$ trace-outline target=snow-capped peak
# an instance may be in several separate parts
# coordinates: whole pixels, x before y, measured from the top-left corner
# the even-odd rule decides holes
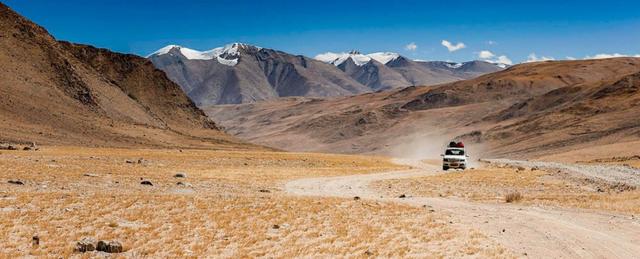
[[[450,68],[455,69],[461,68],[460,67],[464,64],[462,63],[452,63],[446,62],[445,65]]]
[[[347,53],[337,53],[329,52],[321,54],[316,55],[315,59],[338,66],[350,58],[356,65],[361,66],[366,64],[372,59],[377,61],[383,64],[385,64],[401,56],[397,53],[387,52],[377,52],[364,55],[357,51],[352,51]]]
[[[146,56],[146,58],[148,58],[155,55],[155,56],[159,55],[163,55],[169,53],[172,49],[176,48],[178,49],[182,48],[181,46],[177,45],[168,45]]]
[[[374,52],[376,53],[371,53],[366,56],[368,56],[377,61],[383,64],[387,64],[387,63],[400,57],[401,56],[397,53],[389,52]]]
[[[200,51],[187,48],[177,45],[169,45],[162,48],[154,52],[147,56],[147,58],[154,56],[169,54],[170,50],[176,49],[186,58],[190,60],[210,60],[215,59],[221,64],[231,66],[235,66],[238,62],[238,58],[240,54],[240,50],[245,48],[254,47],[250,45],[242,43],[232,43],[224,46],[205,51]],[[261,49],[260,47],[256,47],[254,48]]]

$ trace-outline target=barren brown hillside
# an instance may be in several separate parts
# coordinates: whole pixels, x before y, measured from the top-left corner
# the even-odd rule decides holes
[[[473,143],[474,153],[483,156],[524,156],[529,157],[562,152],[580,145],[603,144],[638,139],[639,128],[635,119],[638,113],[637,78],[640,68],[640,58],[617,58],[615,59],[548,62],[540,62],[517,65],[506,70],[469,80],[435,86],[411,87],[400,90],[328,100],[298,98],[255,104],[209,107],[204,109],[229,132],[249,141],[294,150],[308,150],[353,153],[381,153],[395,155],[415,155],[438,154],[440,145],[452,138],[459,137]]]
[[[45,29],[32,23],[0,3],[0,133],[0,141],[24,143],[33,141],[45,144],[62,144],[104,146],[234,146],[239,142],[218,131],[216,127],[186,96],[177,85],[167,79],[164,73],[154,68],[150,62],[138,56],[120,54],[88,46],[56,41]]]

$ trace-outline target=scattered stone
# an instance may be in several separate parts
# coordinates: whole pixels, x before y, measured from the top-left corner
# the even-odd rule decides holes
[[[11,184],[20,185],[24,185],[24,183],[20,180],[9,180],[8,183]]]
[[[95,239],[88,237],[86,237],[79,241],[78,241],[74,250],[77,252],[86,252],[93,251],[96,249],[95,245],[96,241]]]
[[[142,158],[138,159],[137,162],[139,164],[141,164],[146,161]]]
[[[599,192],[603,192],[606,191],[601,188],[602,187],[597,187],[597,190],[595,191]]]
[[[403,194],[398,197],[399,198],[404,198],[408,197],[404,194]]]
[[[540,170],[538,166],[535,166],[530,169],[533,171],[535,171]]]
[[[271,227],[274,229],[280,229],[280,226],[277,224],[275,224]]]
[[[0,145],[0,149],[7,150],[18,150],[18,148],[14,146],[10,145],[2,145],[1,147]]]
[[[26,151],[35,151],[39,150],[39,149],[35,143],[36,142],[33,142],[28,146],[23,147],[23,150]]]
[[[104,241],[100,240],[97,244],[96,250],[108,253],[119,253],[123,252],[123,248],[121,243],[116,241]]]
[[[83,176],[90,177],[97,177],[98,175],[91,173],[86,173],[84,174],[83,175]]]
[[[272,191],[265,189],[260,189],[259,192],[264,193],[269,193]]]
[[[177,173],[173,176],[176,178],[186,178],[186,173],[178,172],[180,173]]]
[[[177,186],[188,187],[192,187],[192,184],[183,182],[177,182],[176,184]]]
[[[133,164],[135,162],[132,160],[125,160],[125,162],[129,164]]]
[[[519,171],[524,171],[527,169],[521,166],[518,166],[517,169]]]
[[[367,252],[366,250],[364,254],[367,256],[372,256],[373,254],[371,251],[367,250]]]
[[[503,234],[505,231],[506,233],[506,229],[502,229]]]
[[[362,199],[358,196],[356,196],[355,195],[354,200],[357,200],[355,201]]]
[[[147,180],[144,180],[139,183],[142,185],[146,185],[153,186],[152,182]]]
[[[32,237],[32,246],[34,246],[34,247],[39,245],[40,241],[40,240],[39,236],[36,235]]]

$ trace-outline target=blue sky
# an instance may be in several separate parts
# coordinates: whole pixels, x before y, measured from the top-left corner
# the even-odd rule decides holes
[[[93,1],[9,0],[3,2],[26,17],[43,26],[58,39],[89,44],[122,52],[145,55],[168,44],[176,44],[200,50],[206,50],[232,42],[243,42],[312,57],[323,52],[342,52],[355,49],[365,53],[377,51],[393,51],[414,59],[464,61],[478,58],[481,52],[486,59],[497,60],[501,55],[517,63],[527,60],[533,52],[537,58],[548,57],[560,59],[619,53],[627,55],[640,55],[640,1],[462,1],[240,1]],[[466,47],[451,51],[442,44],[445,39],[454,45],[462,43]],[[412,42],[416,48],[406,48]]]

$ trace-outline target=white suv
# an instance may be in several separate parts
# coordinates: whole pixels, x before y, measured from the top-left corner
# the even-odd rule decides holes
[[[467,159],[469,156],[465,153],[465,149],[462,147],[446,147],[445,154],[441,155],[443,158],[443,170],[454,169],[461,169],[463,170],[467,168]]]

